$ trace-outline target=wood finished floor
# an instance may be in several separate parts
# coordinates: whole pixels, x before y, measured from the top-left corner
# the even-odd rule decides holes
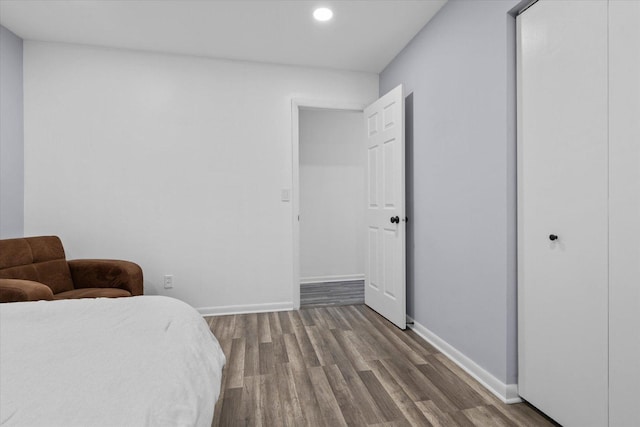
[[[300,285],[300,303],[302,308],[327,306],[332,305],[345,305],[364,304],[364,280],[358,280],[354,281],[334,282],[326,282],[303,284]]]
[[[208,317],[207,321],[220,343],[227,358],[223,374],[221,395],[216,405],[213,426],[432,426],[550,426],[554,424],[525,403],[506,406],[456,365],[410,330],[401,331],[364,305],[307,308],[297,311]]]

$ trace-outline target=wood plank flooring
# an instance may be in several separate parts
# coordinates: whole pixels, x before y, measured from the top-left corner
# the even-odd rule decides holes
[[[208,317],[207,321],[220,343],[227,358],[220,397],[216,405],[213,426],[460,426],[551,426],[555,424],[525,403],[506,406],[456,365],[410,330],[401,331],[364,305],[307,308],[296,311]]]
[[[301,308],[328,306],[331,305],[347,305],[364,304],[364,280],[358,280],[354,281],[334,282],[328,282],[301,284],[300,290]]]

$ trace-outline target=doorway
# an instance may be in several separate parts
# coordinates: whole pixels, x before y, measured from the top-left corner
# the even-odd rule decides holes
[[[363,216],[364,180],[364,169],[358,170],[358,162],[362,163],[361,154],[356,156],[357,148],[362,144],[362,129],[364,105],[326,101],[294,99],[292,103],[292,150],[293,178],[292,187],[293,257],[293,302],[295,310],[301,307],[301,285],[321,294],[346,290],[348,294],[356,287],[353,283],[364,279],[364,267],[357,268],[363,252],[364,231],[362,226],[358,231],[359,212]],[[356,185],[340,186],[348,176],[350,182],[356,180]],[[344,229],[347,235],[343,236]]]
[[[302,108],[299,112],[299,156],[300,220],[300,270],[301,306],[314,306],[356,304],[364,304],[364,251],[365,229],[364,221],[365,191],[365,158],[362,154],[362,131],[363,115],[360,111]]]
[[[293,271],[293,304],[295,309],[300,308],[300,280],[305,273],[305,282],[314,282],[325,291],[327,282],[364,277],[364,303],[402,329],[406,329],[406,252],[405,243],[407,219],[405,205],[405,123],[403,86],[399,85],[367,106],[349,106],[293,100],[292,107]],[[326,121],[335,116],[340,117],[339,122],[349,122],[347,134],[352,135],[352,140],[345,142],[344,135],[330,133],[342,126]],[[357,112],[351,120],[340,114],[321,114],[305,113],[306,110],[332,110]],[[307,181],[310,188],[319,187],[321,192],[301,197],[301,191],[307,191],[301,185],[302,172],[311,179]],[[301,157],[301,134],[311,134],[310,156]],[[302,168],[317,166],[315,156],[320,157],[324,167],[330,171],[306,173]],[[301,118],[312,117],[309,129],[301,129]],[[306,236],[301,240],[301,225],[305,218],[312,220],[304,230]],[[333,267],[348,265],[347,269],[335,269],[313,270],[329,264]],[[300,243],[314,241],[314,236],[319,236],[314,246],[303,249]],[[342,251],[342,257],[349,252],[355,256],[345,259],[331,255]],[[346,165],[350,171],[337,173],[336,166]],[[338,200],[327,201],[326,196],[339,194]],[[333,261],[327,264],[321,258],[331,256]],[[348,217],[352,227],[342,227]],[[359,252],[364,256],[364,268],[358,267],[362,264]],[[325,135],[313,145],[317,134]],[[355,124],[361,122],[361,137]],[[356,184],[345,192],[342,187]],[[333,206],[334,212],[328,213],[329,204]],[[334,138],[343,143],[327,142]],[[351,236],[352,240],[344,242],[345,236]],[[302,251],[311,256],[303,259]],[[330,234],[335,240],[325,241]],[[309,207],[302,206],[303,198]],[[357,251],[359,244],[365,251]],[[330,176],[332,184],[327,187]]]

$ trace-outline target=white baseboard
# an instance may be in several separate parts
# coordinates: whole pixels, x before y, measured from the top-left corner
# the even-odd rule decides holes
[[[318,276],[300,277],[300,284],[321,283],[341,282],[361,280],[365,279],[365,274],[351,274],[349,275],[342,275],[322,276]]]
[[[478,365],[472,360],[428,329],[424,326],[407,316],[409,322],[414,322],[413,325],[408,325],[414,332],[437,349],[475,379],[488,390],[505,403],[509,404],[522,402],[522,399],[518,396],[517,384],[506,384]]]
[[[212,316],[236,314],[257,313],[265,312],[286,311],[293,310],[293,306],[292,302],[282,302],[278,303],[256,304],[209,307],[195,308],[202,316]]]

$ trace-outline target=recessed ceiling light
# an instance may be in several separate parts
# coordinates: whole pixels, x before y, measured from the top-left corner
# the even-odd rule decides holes
[[[322,7],[323,8],[317,8],[313,13],[314,18],[318,21],[325,22],[323,21],[328,21],[333,18],[333,13],[331,9],[326,8]]]

